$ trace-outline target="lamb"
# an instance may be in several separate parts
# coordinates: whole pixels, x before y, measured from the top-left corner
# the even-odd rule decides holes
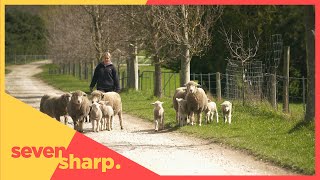
[[[225,101],[221,104],[222,108],[223,116],[225,123],[226,123],[228,119],[228,123],[231,124],[231,119],[232,107],[232,103],[228,101]]]
[[[122,103],[121,98],[119,94],[115,92],[110,92],[104,93],[100,91],[96,90],[91,93],[92,102],[98,102],[102,100],[103,101],[108,101],[110,106],[113,108],[114,112],[114,116],[117,115],[118,115],[120,123],[120,126],[122,130],[123,128],[122,111]]]
[[[194,113],[195,115],[196,113],[198,121],[200,127],[201,126],[201,122],[202,114],[201,114],[207,107],[208,100],[207,96],[202,88],[201,88],[196,87],[200,85],[193,81],[189,81],[186,85],[187,89],[187,93],[185,99],[187,100],[188,108],[187,107],[188,114],[191,120],[191,125],[194,125]]]
[[[71,99],[72,100],[68,103],[67,110],[68,114],[70,115],[73,121],[74,125],[74,129],[80,132],[83,132],[83,123],[85,119],[88,115],[90,111],[90,106],[91,104],[87,97],[87,94],[79,90],[76,91],[71,93],[72,94]]]
[[[178,124],[179,122],[179,114],[178,110],[179,108],[178,103],[176,99],[176,98],[180,98],[184,99],[186,95],[187,91],[186,93],[186,87],[181,87],[177,88],[173,96],[173,106],[176,112],[176,120]]]
[[[212,100],[208,100],[208,104],[206,110],[205,109],[206,117],[206,122],[208,123],[212,121],[213,119],[214,113],[216,116],[216,120],[217,124],[219,122],[218,117],[218,112],[217,108],[216,103],[211,101]]]
[[[42,97],[40,103],[40,111],[48,115],[53,118],[58,119],[56,120],[60,121],[60,116],[64,116],[64,123],[67,124],[67,105],[71,99],[71,94],[69,93],[64,93],[66,94],[59,95],[47,94]]]
[[[187,101],[182,98],[176,98],[176,100],[178,103],[178,110],[179,116],[178,114],[179,119],[179,123],[180,127],[181,127],[187,124],[188,120],[187,104]]]
[[[108,101],[100,101],[99,104],[101,105],[100,108],[102,112],[103,115],[102,118],[101,124],[102,130],[106,130],[105,129],[109,131],[112,130],[113,127],[112,127],[114,115],[114,112],[111,106],[110,106]]]
[[[92,123],[92,131],[96,132],[100,132],[98,131],[103,130],[101,125],[102,117],[103,116],[102,112],[100,108],[101,105],[99,103],[95,102],[94,102],[91,107],[90,115],[90,119]]]
[[[163,128],[164,130],[164,108],[162,106],[163,102],[157,101],[153,103],[150,104],[154,105],[154,111],[153,109],[154,115],[155,127],[155,131],[158,131],[159,129],[159,123],[162,130]]]

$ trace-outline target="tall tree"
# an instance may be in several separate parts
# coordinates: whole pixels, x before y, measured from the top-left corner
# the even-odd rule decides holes
[[[222,12],[222,6],[197,6],[181,5],[179,6],[167,6],[163,7],[161,19],[162,19],[163,28],[163,32],[167,34],[168,39],[169,43],[175,44],[181,51],[180,58],[181,56],[181,65],[180,84],[183,85],[189,81],[190,81],[190,67],[191,57],[195,55],[200,56],[211,44],[212,37],[210,31],[215,23],[216,20],[221,16]]]

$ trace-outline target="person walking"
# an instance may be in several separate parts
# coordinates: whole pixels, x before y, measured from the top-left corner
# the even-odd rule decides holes
[[[90,91],[92,92],[95,85],[97,85],[97,90],[99,90],[103,92],[109,92],[113,91],[119,93],[120,91],[119,80],[118,75],[116,69],[112,63],[111,60],[111,54],[108,52],[106,52],[103,57],[103,61],[96,66],[92,79],[90,86]]]

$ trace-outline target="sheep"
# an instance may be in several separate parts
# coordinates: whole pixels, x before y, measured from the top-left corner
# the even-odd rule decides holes
[[[178,103],[176,99],[177,98],[182,98],[184,99],[186,95],[186,87],[180,87],[176,89],[174,94],[173,97],[173,106],[176,112],[176,122],[179,123],[179,114],[178,110],[179,108]]]
[[[66,94],[59,95],[47,94],[42,97],[40,103],[40,111],[48,115],[53,118],[58,119],[56,120],[60,121],[60,116],[64,116],[64,123],[67,124],[67,105],[71,99],[71,94],[69,93],[64,93]]]
[[[228,119],[228,123],[231,124],[231,119],[232,107],[232,103],[228,101],[225,101],[221,104],[222,108],[223,116],[225,123],[226,123]]]
[[[102,112],[100,108],[101,105],[99,103],[95,102],[91,105],[90,117],[91,123],[92,121],[92,131],[95,132],[100,132],[98,131],[103,130],[101,124],[102,116],[103,116]]]
[[[114,112],[111,106],[110,106],[108,101],[101,101],[99,102],[101,106],[100,105],[100,110],[101,108],[103,116],[102,119],[102,130],[106,130],[105,129],[109,131],[112,130],[113,127],[112,127],[114,115]]]
[[[219,121],[218,116],[218,112],[217,108],[216,103],[211,101],[212,100],[208,100],[208,104],[206,110],[205,109],[206,117],[206,122],[208,123],[212,121],[213,120],[213,116],[215,113],[216,117],[216,122],[218,123]]]
[[[186,85],[187,89],[187,93],[185,98],[187,101],[188,107],[187,105],[188,114],[191,120],[191,125],[194,125],[194,112],[197,116],[199,126],[201,126],[201,122],[202,114],[201,114],[207,107],[208,99],[203,89],[196,87],[200,85],[193,81],[189,81]]]
[[[178,110],[179,116],[178,114],[179,120],[180,127],[181,127],[187,124],[188,122],[188,118],[187,105],[187,101],[182,98],[176,98],[176,100],[178,103]]]
[[[74,129],[80,132],[83,132],[83,123],[85,119],[88,115],[90,111],[90,106],[91,104],[87,97],[87,94],[79,90],[76,91],[71,93],[72,94],[70,102],[68,103],[67,110],[68,113],[71,117],[73,121],[74,125]]]
[[[164,130],[164,108],[162,106],[163,102],[157,101],[153,103],[150,104],[154,105],[154,111],[153,109],[154,115],[155,127],[155,131],[158,131],[159,129],[159,123],[162,130],[163,128]]]
[[[110,106],[113,108],[114,112],[114,116],[117,115],[118,115],[120,123],[121,131],[123,128],[122,111],[122,105],[121,98],[119,94],[115,92],[110,92],[104,93],[100,91],[96,90],[91,93],[92,102],[98,102],[102,100],[103,101],[108,101]]]

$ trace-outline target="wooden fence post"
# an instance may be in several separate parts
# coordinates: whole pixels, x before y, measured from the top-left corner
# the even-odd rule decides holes
[[[82,77],[82,62],[80,60],[79,65],[79,78],[81,81]]]
[[[211,86],[210,73],[208,73],[208,91],[211,92]]]
[[[271,75],[271,104],[274,109],[277,109],[277,86],[276,73],[272,74]]]
[[[305,80],[306,80],[304,76],[302,78],[303,94],[303,105],[304,109],[303,107],[304,111],[305,114],[306,111],[306,102],[305,91],[306,93],[305,88]]]
[[[122,73],[122,77],[121,80],[122,78],[121,85],[121,89],[124,89],[125,87],[125,71],[123,71]],[[142,83],[142,82],[141,81],[141,83]]]
[[[284,59],[283,74],[284,72],[283,93],[283,112],[285,113],[289,113],[289,70],[290,52],[290,46],[286,46],[285,48]]]
[[[221,101],[221,83],[220,72],[217,72],[216,75],[216,86],[217,100],[220,101]]]
[[[87,62],[85,62],[84,73],[84,79],[87,80],[88,80],[88,69]]]
[[[72,73],[75,78],[76,76],[76,62],[74,60],[73,65],[73,73]]]

